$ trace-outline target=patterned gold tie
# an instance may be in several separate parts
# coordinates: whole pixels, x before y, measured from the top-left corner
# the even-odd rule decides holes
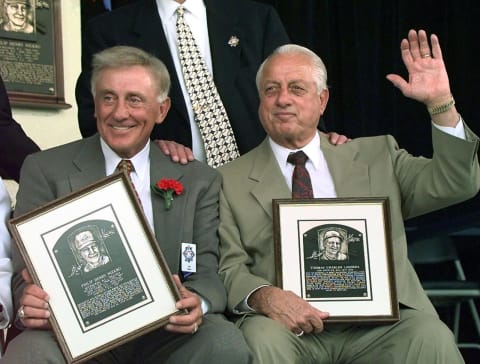
[[[188,93],[190,97],[195,119],[198,125],[204,143],[207,163],[214,168],[218,167],[235,159],[239,156],[239,152],[231,126],[227,114],[214,83],[213,78],[209,71],[196,43],[190,28],[186,23],[184,19],[184,8],[181,6],[177,8],[177,20],[176,24],[178,43],[178,50],[184,79]]]
[[[306,161],[308,160],[308,156],[302,151],[297,151],[299,152],[288,154],[287,162],[295,165],[292,177],[292,198],[295,199],[301,198],[306,199],[313,198],[313,190],[309,173],[305,166]]]
[[[136,197],[139,202],[141,207],[143,208],[140,197],[136,189],[131,176],[131,172],[135,170],[132,162],[128,159],[122,159],[118,164],[116,168],[116,170],[122,172],[122,171],[126,172]]]

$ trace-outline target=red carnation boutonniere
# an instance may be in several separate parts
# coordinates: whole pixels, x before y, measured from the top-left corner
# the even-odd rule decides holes
[[[177,180],[163,178],[157,182],[153,187],[152,185],[152,191],[157,194],[161,196],[164,200],[164,205],[166,210],[170,209],[173,199],[174,195],[181,195],[184,191],[184,187],[182,183]]]

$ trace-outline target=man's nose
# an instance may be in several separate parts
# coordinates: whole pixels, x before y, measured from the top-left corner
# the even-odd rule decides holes
[[[290,104],[290,94],[288,88],[281,88],[278,90],[277,99],[277,103],[281,105],[286,105]]]
[[[129,107],[126,101],[120,99],[117,103],[114,110],[114,117],[118,120],[122,120],[128,118],[129,114]]]

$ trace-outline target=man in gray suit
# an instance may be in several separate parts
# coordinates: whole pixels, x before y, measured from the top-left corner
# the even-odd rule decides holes
[[[175,164],[148,140],[154,125],[163,121],[170,107],[168,95],[170,80],[167,70],[161,61],[137,48],[119,46],[104,50],[95,56],[91,83],[95,101],[98,135],[28,156],[22,169],[15,213],[18,216],[98,180],[114,172],[120,160],[129,159],[133,164],[132,179],[139,196],[145,215],[153,230],[181,295],[175,307],[187,310],[189,314],[171,316],[165,329],[155,330],[101,355],[94,359],[94,363],[248,363],[250,354],[240,331],[222,315],[226,304],[225,289],[218,275],[218,202],[221,179],[218,172],[202,163],[194,161],[186,165]],[[33,284],[17,249],[13,249],[14,275],[13,281],[14,299],[20,324],[27,328],[8,345],[3,363],[65,363],[50,326],[48,304],[50,293]],[[165,208],[163,198],[150,192],[150,187],[163,178],[173,179],[183,184],[184,192],[174,198],[169,209]],[[182,242],[197,246],[195,260],[186,272],[181,266]]]
[[[253,353],[255,363],[459,363],[463,361],[450,330],[442,323],[425,293],[407,256],[407,246],[403,220],[468,199],[479,191],[480,175],[477,157],[478,139],[466,126],[455,108],[438,38],[432,34],[429,42],[425,31],[410,30],[408,38],[401,41],[402,58],[409,73],[409,82],[394,73],[386,76],[406,96],[425,104],[431,116],[434,152],[433,159],[415,157],[400,149],[391,136],[360,138],[340,146],[333,147],[317,131],[317,121],[326,108],[329,95],[326,69],[321,59],[308,49],[294,45],[281,46],[263,63],[257,74],[257,85],[260,96],[259,116],[268,136],[261,145],[245,155],[219,169],[224,178],[220,200],[220,272],[227,289],[229,310],[241,318],[238,323]],[[328,324],[329,313],[316,308],[294,293],[275,286],[275,268],[272,217],[272,199],[290,198],[293,166],[286,161],[289,154],[300,150],[307,154],[306,168],[310,175],[314,198],[359,197],[388,197],[391,215],[389,227],[393,243],[393,256],[397,293],[400,306],[400,320],[392,324],[377,325],[347,324]],[[292,264],[298,264],[298,259],[292,259]]]

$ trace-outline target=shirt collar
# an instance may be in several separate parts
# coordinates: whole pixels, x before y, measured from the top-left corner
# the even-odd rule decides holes
[[[162,18],[165,17],[165,19],[171,19],[172,17],[176,18],[176,9],[181,5],[190,13],[197,18],[201,18],[206,11],[204,2],[201,0],[186,0],[183,4],[180,4],[174,0],[156,0],[158,10]]]
[[[106,175],[110,175],[114,173],[118,164],[122,158],[118,156],[118,154],[110,148],[110,146],[100,137],[101,146],[103,154],[105,159]],[[148,165],[149,158],[150,142],[148,142],[142,150],[130,159],[134,167],[136,174],[140,176],[143,176]]]
[[[275,142],[269,137],[269,142],[272,150],[276,158],[279,165],[284,167],[288,165],[287,159],[289,154],[301,150],[308,156],[309,160],[312,164],[315,169],[320,169],[321,158],[320,141],[319,133],[317,132],[314,137],[307,145],[302,148],[294,150],[286,148],[280,145]]]

